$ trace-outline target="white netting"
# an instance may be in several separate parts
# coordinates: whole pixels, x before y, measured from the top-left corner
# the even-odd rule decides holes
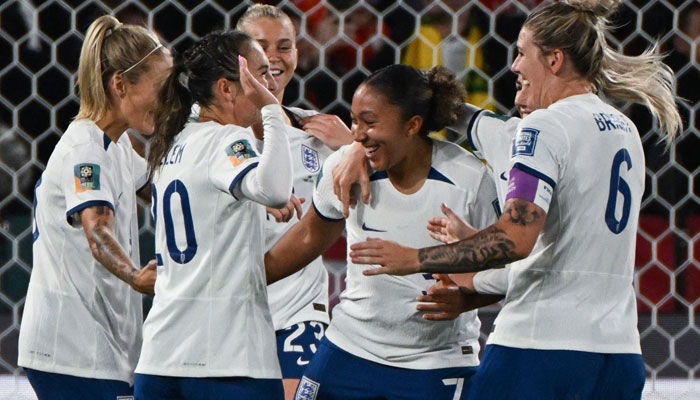
[[[18,329],[31,267],[31,227],[33,187],[59,137],[77,111],[76,72],[81,41],[89,23],[102,13],[115,13],[123,22],[142,23],[157,31],[169,47],[181,50],[197,37],[215,29],[230,29],[251,1],[144,0],[140,1],[34,1],[4,0],[0,6],[0,373],[21,374],[16,365]],[[639,300],[640,331],[647,371],[654,382],[657,377],[696,378],[700,364],[700,333],[695,317],[700,301],[700,155],[698,100],[700,96],[700,4],[696,1],[669,0],[647,1],[626,1],[612,20],[617,28],[608,37],[610,44],[627,54],[638,54],[655,40],[660,41],[678,78],[685,131],[666,154],[657,142],[649,112],[638,106],[625,107],[642,134],[647,160],[646,190],[638,238],[636,287]],[[422,0],[395,1],[299,0],[271,2],[284,8],[299,26],[299,72],[286,93],[286,103],[340,114],[346,120],[352,93],[364,76],[383,65],[401,62],[424,68],[440,63],[456,71],[467,87],[471,102],[504,114],[513,114],[514,76],[508,68],[513,59],[515,37],[526,14],[539,0],[426,1]],[[153,254],[153,230],[146,204],[139,204],[143,263]],[[342,284],[342,268],[332,270],[332,297],[336,299]],[[490,308],[482,313],[486,333],[496,309]]]

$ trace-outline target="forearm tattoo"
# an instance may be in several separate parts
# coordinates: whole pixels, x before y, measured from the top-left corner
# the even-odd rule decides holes
[[[420,270],[424,272],[475,272],[500,266],[520,259],[516,250],[516,242],[500,227],[512,223],[520,228],[529,226],[546,216],[531,203],[517,199],[508,203],[499,222],[464,240],[450,244],[420,249],[419,254]]]
[[[133,283],[135,270],[130,259],[111,232],[105,220],[98,220],[91,232],[93,256],[112,273],[125,282],[131,284]],[[104,215],[108,213],[104,206],[98,206],[96,212],[99,215]]]

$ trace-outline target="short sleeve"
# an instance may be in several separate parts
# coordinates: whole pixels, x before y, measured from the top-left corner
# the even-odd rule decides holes
[[[518,198],[533,202],[547,211],[555,189],[563,170],[569,149],[565,128],[549,117],[546,109],[531,114],[519,123],[517,132],[512,144],[511,155],[511,168],[508,193],[505,199]]]
[[[484,110],[475,116],[474,120],[470,125],[468,133],[468,139],[469,147],[476,156],[490,164],[494,164],[494,159],[503,154],[508,155],[513,136],[521,119],[517,118],[511,118],[492,113]]]
[[[107,206],[115,211],[115,195],[119,195],[121,189],[116,186],[116,181],[114,177],[119,173],[118,166],[113,165],[105,150],[91,143],[75,146],[64,157],[61,174],[61,185],[66,201],[66,216],[69,224],[74,224],[74,215],[86,208],[96,206]]]
[[[508,283],[508,267],[503,268],[491,269],[478,272],[473,278],[473,285],[476,292],[480,294],[497,295],[504,295],[507,293]]]
[[[259,161],[259,154],[255,148],[255,138],[248,131],[235,127],[229,125],[222,128],[231,131],[221,135],[221,139],[216,141],[213,146],[210,156],[209,169],[209,175],[213,184],[217,189],[228,192],[235,197],[235,189],[245,175],[258,165]]]
[[[333,182],[332,169],[341,159],[350,145],[347,145],[342,147],[328,158],[323,165],[320,173],[317,178],[317,182],[313,194],[313,206],[320,217],[328,220],[335,221],[344,219],[342,204],[337,198],[333,190]]]

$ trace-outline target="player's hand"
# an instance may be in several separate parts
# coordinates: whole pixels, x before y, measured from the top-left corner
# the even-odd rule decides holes
[[[133,275],[132,288],[141,293],[153,296],[154,294],[154,287],[156,279],[156,271],[157,263],[155,259],[153,259],[144,267],[140,270],[136,270]]]
[[[275,208],[267,207],[266,209],[268,214],[275,218],[276,222],[288,222],[294,215],[296,210],[297,219],[301,219],[303,212],[302,208],[302,204],[305,202],[305,198],[298,198],[294,195],[291,195],[289,202],[283,207],[279,209]]]
[[[350,248],[350,258],[353,263],[358,264],[369,264],[380,265],[381,267],[374,269],[362,271],[367,276],[383,274],[398,275],[406,275],[419,272],[418,250],[410,248],[404,247],[395,242],[373,238],[369,238],[364,242],[353,244]]]
[[[434,217],[429,220],[427,228],[431,237],[444,243],[452,243],[467,238],[479,232],[456,214],[448,207],[443,202],[441,209],[445,217]]]
[[[301,119],[304,131],[320,140],[330,148],[336,150],[344,145],[352,143],[353,137],[350,130],[338,116],[329,114],[317,114]]]
[[[452,320],[456,318],[463,312],[466,307],[464,298],[465,294],[460,291],[460,287],[451,279],[448,274],[434,274],[433,277],[439,281],[427,289],[427,293],[417,298],[420,303],[416,307],[418,311],[427,311],[423,315],[423,319],[435,321],[443,321]]]
[[[279,102],[271,92],[252,75],[248,68],[247,60],[243,56],[239,55],[238,58],[239,62],[240,82],[244,94],[256,107],[261,108],[270,104],[279,104]]]
[[[363,146],[358,143],[350,147],[349,151],[344,155],[338,164],[332,170],[333,177],[334,193],[342,203],[343,207],[343,213],[346,218],[349,216],[349,207],[355,204],[357,200],[352,195],[352,189],[354,184],[359,184],[361,189],[363,203],[368,205],[370,196],[369,185],[369,171]]]

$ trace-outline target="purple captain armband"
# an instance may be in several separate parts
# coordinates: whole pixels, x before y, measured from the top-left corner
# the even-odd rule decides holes
[[[510,170],[508,190],[506,197],[506,201],[512,198],[522,199],[533,203],[537,205],[547,212],[552,199],[554,187],[553,182],[551,179],[527,167],[516,165]]]

